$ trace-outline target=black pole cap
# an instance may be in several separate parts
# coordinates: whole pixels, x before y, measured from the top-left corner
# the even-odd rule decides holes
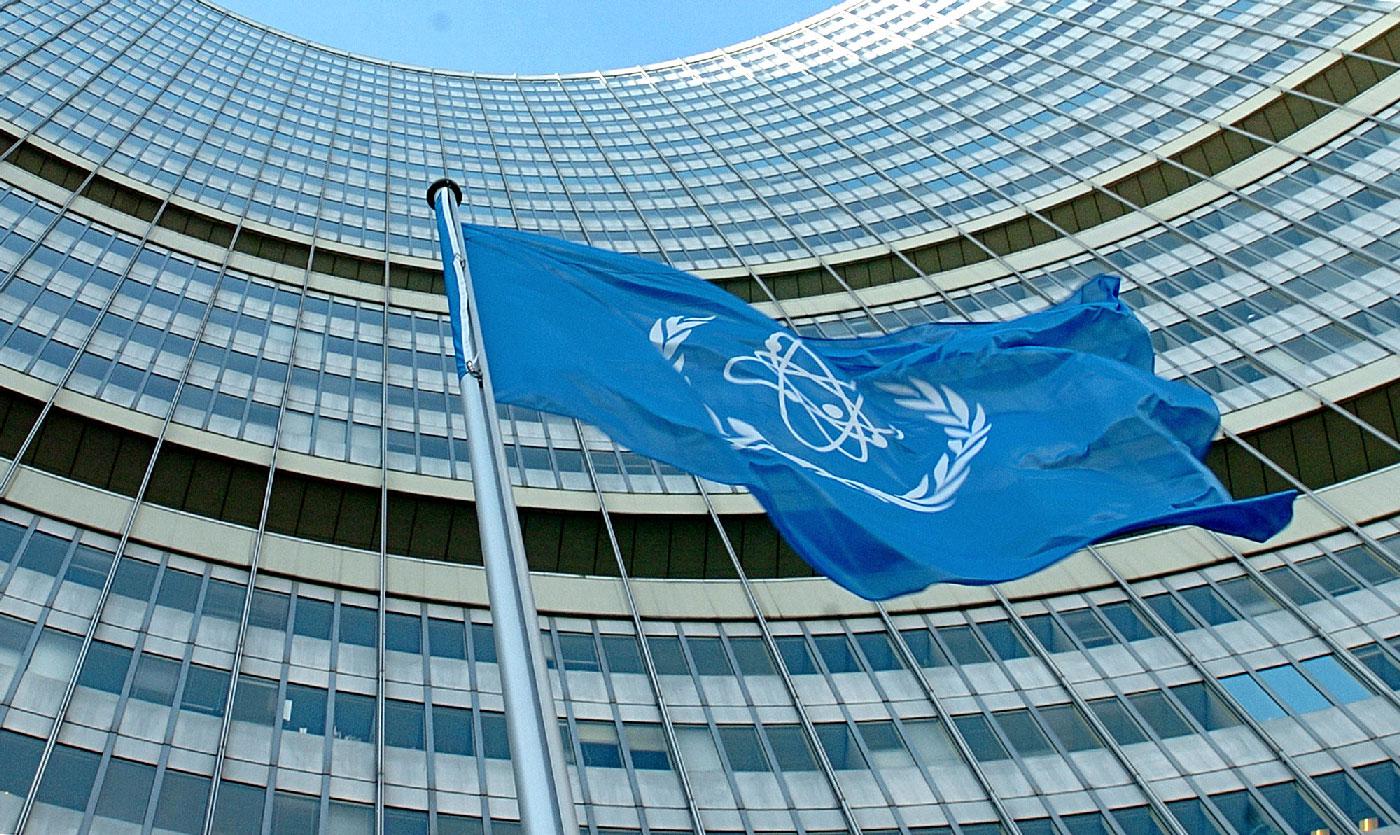
[[[433,182],[428,188],[426,194],[426,199],[428,204],[431,209],[435,209],[436,205],[435,198],[438,191],[443,188],[449,188],[459,206],[463,201],[463,194],[461,189],[457,183],[450,178],[444,177]]]

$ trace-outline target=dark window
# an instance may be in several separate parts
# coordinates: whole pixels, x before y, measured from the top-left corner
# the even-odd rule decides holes
[[[373,697],[349,692],[337,691],[334,698],[334,712],[333,731],[335,738],[370,743],[375,742],[374,723],[376,705]]]
[[[434,704],[431,709],[435,750],[440,753],[471,756],[474,750],[472,716],[470,709]]]
[[[373,648],[377,646],[378,623],[376,611],[356,606],[342,605],[340,609],[339,636],[340,643]]]
[[[214,716],[223,716],[229,680],[229,672],[192,664],[188,670],[185,687],[181,699],[181,709]]]
[[[1002,660],[1011,660],[1030,656],[1030,651],[1021,637],[1016,631],[1009,621],[999,620],[977,623],[978,628],[995,655]]]
[[[301,597],[296,600],[294,631],[295,635],[324,640],[330,639],[333,610],[333,603],[313,598]]]
[[[385,713],[385,744],[396,747],[423,750],[425,746],[424,731],[424,704],[387,698],[384,703]]]
[[[702,637],[688,636],[685,640],[690,652],[696,673],[700,675],[725,676],[732,676],[733,672],[720,640],[716,637]]]
[[[767,647],[762,639],[755,637],[737,637],[729,639],[729,647],[734,656],[739,673],[746,676],[776,675],[776,671]]]
[[[842,673],[859,672],[860,668],[844,633],[834,635],[814,635],[812,639],[817,650],[830,673]]]
[[[416,655],[421,653],[421,619],[416,615],[387,612],[385,616],[386,624],[385,641],[386,649]]]
[[[466,656],[466,643],[463,622],[433,618],[428,619],[428,637],[430,654],[435,657],[464,660]]]
[[[602,635],[601,639],[604,657],[605,656],[610,673],[628,673],[639,674],[644,672],[641,654],[636,639],[629,635]]]
[[[289,683],[286,687],[283,714],[283,729],[288,732],[321,735],[325,730],[327,691],[319,688]]]

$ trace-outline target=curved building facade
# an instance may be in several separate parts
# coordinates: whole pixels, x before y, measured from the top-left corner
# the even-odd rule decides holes
[[[516,834],[520,827],[433,231],[422,189],[444,174],[464,185],[466,219],[536,231],[673,264],[702,275],[809,334],[862,335],[933,320],[990,321],[1041,309],[1098,272],[1117,272],[1159,349],[1159,373],[1209,390],[1226,416],[1209,461],[1237,496],[1301,489],[1294,524],[1264,546],[1181,528],[1104,543],[1032,578],[989,588],[939,587],[877,607],[809,574],[744,491],[698,480],[629,452],[587,426],[514,407],[501,410],[581,833],[879,833],[883,835],[1340,833],[1400,822],[1400,195],[1400,11],[1380,0],[849,0],[816,17],[734,47],[654,66],[556,77],[494,77],[384,63],[307,43],[198,1],[6,0],[0,17],[0,831]]]

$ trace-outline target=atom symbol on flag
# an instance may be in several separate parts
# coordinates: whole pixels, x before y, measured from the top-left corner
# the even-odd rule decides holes
[[[810,449],[821,453],[838,452],[857,462],[867,462],[870,448],[885,449],[888,445],[887,437],[902,438],[904,434],[897,429],[877,427],[863,412],[864,399],[854,384],[836,377],[822,359],[797,338],[780,331],[769,336],[763,347],[750,355],[730,358],[724,369],[725,379],[736,384],[765,386],[777,393],[780,416],[794,438]],[[750,377],[750,365],[762,370]]]

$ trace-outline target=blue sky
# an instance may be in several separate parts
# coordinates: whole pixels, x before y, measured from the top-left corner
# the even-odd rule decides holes
[[[332,46],[386,59],[436,67],[495,73],[534,73],[575,72],[623,67],[675,58],[735,43],[797,21],[834,5],[837,0],[454,0],[214,0],[225,8],[285,31]]]

